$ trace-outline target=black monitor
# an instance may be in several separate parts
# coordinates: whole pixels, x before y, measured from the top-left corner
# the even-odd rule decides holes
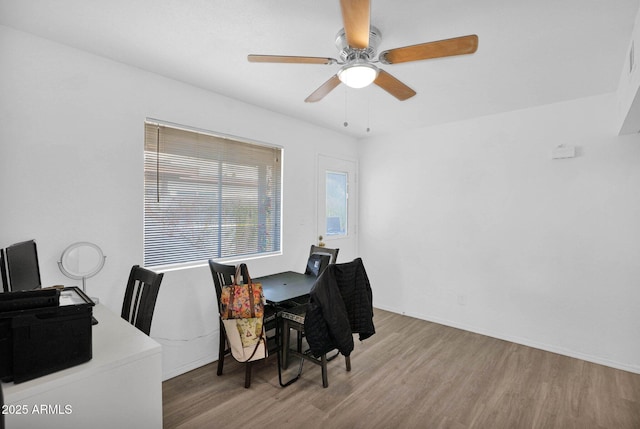
[[[7,277],[11,291],[21,291],[41,288],[41,281],[37,253],[36,244],[34,240],[31,240],[14,244],[5,249],[5,261]]]

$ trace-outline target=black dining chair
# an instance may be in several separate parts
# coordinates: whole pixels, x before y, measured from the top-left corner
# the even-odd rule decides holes
[[[279,327],[280,331],[279,335],[281,342],[280,358],[278,363],[280,368],[286,369],[289,364],[289,357],[294,356],[300,359],[299,367],[297,375],[291,380],[284,382],[280,379],[280,384],[284,387],[289,385],[298,380],[302,374],[303,362],[306,360],[321,367],[322,384],[324,388],[328,387],[328,378],[327,363],[336,357],[339,353],[328,359],[326,352],[317,357],[313,356],[309,350],[302,352],[302,340],[305,330],[304,326],[305,322],[306,304],[301,305],[278,312]],[[291,330],[296,330],[297,336],[296,349],[290,349]],[[350,356],[345,356],[346,371],[351,371],[351,367]]]
[[[327,358],[327,352],[337,349],[345,355],[345,364],[347,372],[351,370],[350,352],[353,348],[352,333],[359,333],[361,341],[375,333],[372,320],[373,314],[371,287],[361,259],[358,258],[349,263],[330,265],[321,275],[312,289],[309,303],[278,311],[278,317],[280,329],[281,347],[279,355],[280,384],[284,387],[298,380],[302,374],[303,362],[308,361],[321,367],[323,387],[328,388],[327,362],[333,358]],[[300,364],[297,375],[287,382],[282,382],[281,369],[287,369],[290,355],[300,358]],[[290,348],[290,329],[298,332],[298,343],[295,349]],[[309,349],[305,351],[301,350],[300,333],[305,333]],[[342,319],[342,324],[335,324],[336,316]],[[328,296],[335,296],[339,301],[327,299]],[[325,294],[326,288],[331,288],[331,293]],[[339,307],[343,310],[336,311],[332,306]],[[330,331],[339,327],[344,331]]]
[[[329,255],[330,259],[329,260],[329,264],[333,264],[337,263],[338,254],[339,252],[339,248],[328,248],[315,245],[311,245],[310,249],[309,256],[316,254],[325,255]]]
[[[214,282],[218,307],[220,310],[220,303],[222,292],[222,287],[233,284],[236,273],[236,266],[217,263],[212,260],[208,261]],[[224,360],[226,356],[231,356],[231,349],[228,345],[227,335],[220,314],[219,315],[219,324],[220,328],[219,349],[217,372],[218,377],[223,374]],[[276,312],[271,305],[265,305],[263,324],[265,332],[275,331],[276,317]],[[251,383],[252,360],[245,363],[245,388],[249,388]],[[248,273],[245,265],[243,263],[241,274],[243,278],[247,278]],[[267,336],[267,343],[271,342],[275,343],[275,336],[271,337]]]
[[[339,249],[337,248],[333,249],[315,245],[311,245],[309,255],[305,269],[305,275],[311,275],[317,278],[329,264],[335,264],[337,260]],[[297,300],[296,304],[305,304],[308,297],[305,297],[301,300]]]
[[[151,326],[156,302],[162,280],[164,273],[157,273],[139,266],[140,265],[134,265],[131,270],[126,289],[122,308],[121,317],[126,320],[147,335],[150,335]]]

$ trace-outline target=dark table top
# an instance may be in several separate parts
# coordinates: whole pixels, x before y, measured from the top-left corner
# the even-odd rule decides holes
[[[263,293],[268,303],[278,305],[284,302],[308,295],[313,285],[317,279],[315,276],[289,271],[251,279],[254,283],[262,283]]]

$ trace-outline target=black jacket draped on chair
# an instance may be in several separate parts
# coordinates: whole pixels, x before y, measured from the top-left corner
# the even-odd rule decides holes
[[[305,334],[312,354],[317,357],[337,348],[343,356],[349,356],[354,347],[353,333],[358,333],[361,341],[371,336],[376,332],[373,323],[372,290],[361,257],[349,263],[334,264],[327,267],[318,279],[311,290],[305,318]]]

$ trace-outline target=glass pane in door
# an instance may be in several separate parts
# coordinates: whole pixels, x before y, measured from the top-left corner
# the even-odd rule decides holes
[[[347,207],[348,195],[348,177],[347,173],[341,172],[332,172],[326,171],[326,236],[333,236],[346,235],[348,223],[348,211]]]

